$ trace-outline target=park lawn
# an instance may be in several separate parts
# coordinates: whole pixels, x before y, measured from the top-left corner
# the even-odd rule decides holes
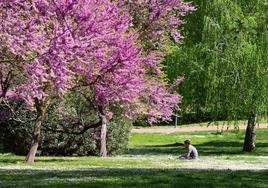
[[[0,187],[135,187],[207,187],[268,187],[268,129],[257,129],[257,150],[250,154],[241,152],[244,135],[244,131],[212,132],[199,132],[183,133],[161,134],[140,134],[136,133],[131,135],[130,148],[124,153],[120,155],[103,159],[96,157],[37,157],[35,164],[31,165],[24,164],[24,157],[4,153],[0,155]],[[185,149],[178,147],[175,143],[176,141],[181,142],[186,139],[190,139],[198,148],[201,158],[197,161],[181,161],[177,159],[178,155],[184,153]]]

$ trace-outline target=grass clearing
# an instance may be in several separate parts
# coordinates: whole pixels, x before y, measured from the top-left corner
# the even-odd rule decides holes
[[[251,154],[241,152],[244,136],[244,131],[237,131],[219,132],[211,131],[207,132],[173,133],[169,134],[151,133],[142,134],[134,133],[131,136],[130,146],[129,150],[119,156],[109,157],[104,159],[96,157],[37,157],[35,164],[31,165],[24,164],[24,157],[6,153],[0,154],[0,187],[176,187],[180,186],[197,187],[268,187],[268,129],[257,129],[257,150]],[[200,152],[200,159],[196,161],[182,161],[178,160],[178,155],[185,153],[185,149],[177,146],[175,142],[182,142],[186,139],[190,139]]]

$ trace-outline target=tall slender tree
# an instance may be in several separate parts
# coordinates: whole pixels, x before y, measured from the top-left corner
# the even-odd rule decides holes
[[[268,80],[267,47],[267,1],[222,0],[202,1],[197,0],[193,2],[199,7],[196,13],[189,16],[189,24],[185,26],[185,44],[178,47],[172,55],[166,58],[167,71],[170,78],[174,78],[179,74],[185,74],[185,80],[179,91],[184,95],[184,101],[182,107],[184,111],[196,113],[199,117],[203,114],[209,114],[214,121],[218,119],[233,120],[247,119],[248,123],[244,145],[244,151],[252,151],[255,147],[256,124],[257,118],[262,116],[267,112],[268,102]]]

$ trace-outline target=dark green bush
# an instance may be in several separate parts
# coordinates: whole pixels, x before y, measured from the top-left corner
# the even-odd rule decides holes
[[[1,115],[0,122],[0,140],[2,147],[4,151],[13,152],[17,154],[20,154],[25,155],[27,152],[30,146],[31,140],[31,135],[33,128],[33,122],[29,120],[34,117],[34,115],[31,111],[27,110],[25,111],[23,107],[23,102],[19,101],[16,101],[16,103],[12,103],[10,104],[12,107],[16,114],[12,114],[10,110],[9,109],[2,106],[1,106],[0,110],[2,117]]]
[[[130,132],[131,128],[131,124],[129,123],[124,123],[116,121],[113,122],[109,123],[108,127],[107,146],[107,150],[109,155],[115,155],[127,149],[128,144],[129,140]]]
[[[41,133],[41,140],[39,145],[38,154],[41,155],[62,155],[66,156],[71,155],[99,155],[99,149],[100,127],[88,130],[82,134],[73,134],[83,129],[82,124],[74,124],[70,123],[78,119],[74,116],[76,109],[70,106],[72,105],[65,106],[65,113],[64,115],[58,112],[59,103],[56,103],[49,108],[42,126]],[[19,155],[26,155],[31,144],[32,133],[35,117],[35,113],[22,107],[22,102],[16,102],[12,105],[16,110],[16,115],[6,115],[6,118],[0,118],[0,143],[5,151],[12,152]],[[131,124],[113,120],[108,124],[107,141],[107,150],[109,155],[115,155],[121,152],[127,148],[129,137]],[[6,109],[1,109],[2,114]],[[6,111],[6,114],[10,113]]]

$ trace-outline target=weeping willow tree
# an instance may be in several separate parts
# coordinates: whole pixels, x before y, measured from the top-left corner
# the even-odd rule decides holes
[[[165,62],[167,75],[171,80],[181,74],[185,74],[185,81],[179,89],[183,96],[182,112],[187,113],[191,112],[197,114],[197,117],[203,114],[208,114],[215,120],[221,119],[232,120],[247,119],[248,122],[243,151],[251,151],[255,149],[256,126],[258,117],[266,117],[268,106],[268,34],[267,28],[268,22],[268,4],[267,0],[212,0],[208,1],[200,0],[193,0],[198,7],[197,12],[189,17],[187,21],[188,23],[185,27],[185,44],[177,47],[171,55],[167,56]]]

